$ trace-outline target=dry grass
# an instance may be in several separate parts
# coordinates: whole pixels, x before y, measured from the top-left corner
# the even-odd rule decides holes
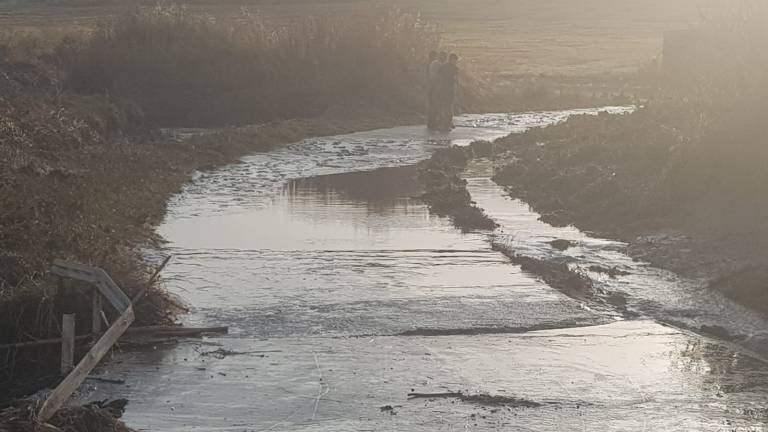
[[[195,0],[187,2],[191,11],[204,13],[219,17],[236,17],[241,14],[242,6],[271,20],[288,21],[307,16],[376,14],[383,8],[395,6],[412,13],[420,13],[424,18],[441,24],[443,38],[447,45],[459,52],[465,60],[484,74],[512,76],[562,75],[575,76],[629,72],[660,54],[662,33],[667,30],[688,28],[701,22],[703,17],[730,0],[587,0],[575,2],[568,0],[520,0],[510,1],[488,0],[391,0],[384,2],[373,0],[343,1],[338,0],[258,1],[248,0],[226,1]],[[119,15],[137,3],[152,4],[152,1],[122,0],[99,2],[77,0],[68,2],[43,2],[33,5],[8,8],[0,16],[0,25],[23,27],[54,27],[91,24],[106,17]]]
[[[433,27],[416,16],[389,10],[380,15],[360,17],[308,17],[277,25],[257,15],[244,14],[237,19],[218,20],[208,16],[190,14],[184,7],[156,7],[131,13],[100,27],[82,46],[74,46],[66,57],[67,84],[80,93],[108,93],[122,99],[133,100],[154,124],[177,126],[202,126],[252,123],[280,118],[315,115],[334,105],[344,104],[352,100],[365,100],[373,107],[408,113],[420,112],[422,108],[423,63],[429,51],[438,47],[439,39]]]

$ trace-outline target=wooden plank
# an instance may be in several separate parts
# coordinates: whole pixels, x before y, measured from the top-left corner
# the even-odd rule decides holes
[[[196,328],[172,326],[148,326],[146,327],[139,327],[128,329],[125,334],[136,335],[152,335],[175,336],[179,337],[197,335],[205,333],[228,333],[228,327],[210,327]]]
[[[75,314],[63,314],[62,318],[61,361],[60,368],[62,377],[63,376],[70,373],[74,366],[75,336]]]
[[[124,293],[104,270],[97,268],[96,270],[100,281],[97,285],[101,292],[116,309],[121,312],[126,310],[132,303],[129,297]]]
[[[66,262],[58,260],[55,260],[49,269],[52,274],[65,278],[80,280],[90,283],[97,283],[100,279],[95,275],[92,267],[84,266],[79,264]]]
[[[11,349],[41,347],[41,346],[61,344],[63,338],[53,338],[49,339],[44,339],[0,345],[0,350],[4,350]],[[94,336],[89,334],[90,335],[82,335],[74,337],[75,341],[78,341],[90,339]]]
[[[106,272],[99,268],[59,260],[55,260],[50,268],[50,272],[61,277],[83,281],[95,285],[108,301],[114,307],[121,313],[125,311],[132,302],[125,293],[120,289]]]
[[[177,337],[194,336],[209,333],[227,333],[229,328],[225,326],[219,327],[203,327],[199,328],[191,327],[165,326],[149,326],[147,327],[132,327],[125,331],[123,335],[162,335],[168,337]],[[60,337],[53,339],[46,339],[8,344],[0,345],[0,350],[30,347],[35,347],[60,344],[62,340]],[[95,335],[89,334],[74,337],[76,341],[92,339]]]
[[[95,286],[92,292],[92,330],[91,330],[93,334],[98,334],[101,332],[102,316],[102,296],[99,290]]]
[[[133,307],[129,306],[127,310],[123,313],[94,345],[91,349],[78,364],[72,372],[62,381],[46,400],[38,413],[38,421],[43,422],[48,421],[61,407],[71,395],[82,383],[91,371],[108,352],[114,344],[133,322],[135,318],[134,314]]]

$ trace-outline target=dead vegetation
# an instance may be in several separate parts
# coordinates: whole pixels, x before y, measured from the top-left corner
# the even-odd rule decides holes
[[[185,8],[172,6],[138,10],[97,28],[85,42],[71,44],[65,65],[67,85],[81,93],[106,93],[134,103],[149,122],[166,126],[211,126],[253,123],[277,119],[316,115],[330,107],[364,99],[371,107],[404,113],[419,113],[423,104],[420,89],[423,84],[422,64],[428,52],[439,45],[439,37],[433,26],[418,17],[393,10],[374,16],[336,16],[302,17],[289,22],[273,23],[257,14],[244,13],[237,18],[223,19],[189,13]]]
[[[0,40],[0,344],[59,336],[56,287],[46,275],[47,266],[55,257],[103,267],[131,297],[147,282],[151,271],[139,248],[156,243],[153,227],[162,219],[167,199],[197,170],[233,162],[247,152],[261,151],[310,136],[331,135],[404,122],[417,108],[421,75],[413,64],[436,41],[428,26],[415,17],[394,12],[370,20],[332,19],[307,19],[287,28],[269,29],[255,16],[238,23],[222,23],[189,14],[178,8],[158,8],[131,13],[92,31],[50,36],[41,33],[4,35]],[[58,379],[48,373],[55,365],[49,348],[0,351],[0,399],[29,392]],[[312,114],[312,119],[276,120],[259,126],[231,127],[180,142],[162,141],[152,130],[152,126],[174,124],[205,125],[253,122]],[[153,289],[137,309],[137,325],[169,324],[178,308],[160,289]],[[89,302],[84,298],[78,304],[79,329],[89,328]],[[352,59],[359,54],[371,59],[371,68],[359,67]],[[362,90],[363,80],[376,83]],[[238,102],[239,86],[246,98]]]
[[[46,424],[41,424],[34,420],[34,405],[24,405],[6,408],[0,411],[0,432],[132,432],[120,419],[128,401],[121,398],[121,400],[96,402],[81,406],[68,407],[61,410]]]

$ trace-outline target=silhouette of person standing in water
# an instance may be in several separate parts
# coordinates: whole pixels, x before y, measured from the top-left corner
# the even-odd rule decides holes
[[[428,118],[427,125],[429,129],[436,129],[438,126],[438,122],[440,110],[441,99],[439,96],[439,72],[441,68],[448,60],[448,54],[445,52],[437,53],[433,51],[430,55],[430,61],[427,68],[428,102]]]
[[[437,76],[437,98],[439,99],[436,123],[436,129],[443,131],[451,131],[454,127],[453,121],[455,100],[458,86],[458,81],[459,69],[457,65],[459,58],[454,52],[448,57],[448,61],[440,66]]]

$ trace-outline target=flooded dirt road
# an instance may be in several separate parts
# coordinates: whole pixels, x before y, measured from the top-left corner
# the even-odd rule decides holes
[[[531,430],[764,431],[768,366],[729,344],[660,323],[660,317],[684,309],[692,327],[698,325],[695,306],[683,298],[674,309],[675,279],[623,258],[620,244],[541,224],[526,206],[502,196],[503,191],[489,180],[487,166],[474,166],[467,174],[472,197],[502,226],[494,233],[460,233],[445,219],[434,217],[419,199],[413,164],[442,146],[492,138],[529,127],[561,120],[571,113],[465,116],[461,127],[451,136],[430,136],[421,128],[399,128],[307,141],[273,152],[245,157],[242,163],[201,175],[172,202],[168,218],[159,231],[169,242],[164,252],[175,254],[166,274],[169,288],[193,308],[184,320],[191,324],[231,326],[230,335],[118,354],[100,373],[126,379],[126,385],[99,384],[88,389],[87,398],[129,397],[126,421],[133,427],[146,430],[185,431]],[[619,278],[590,274],[608,289],[621,289],[638,318],[626,319],[616,311],[568,297],[521,270],[493,247],[500,245],[533,256],[564,260],[586,271],[595,263],[621,267],[629,274]],[[759,332],[760,318],[730,316],[737,311],[725,305],[720,316],[709,308],[698,311],[706,322]],[[554,253],[547,241],[558,237],[573,240],[578,246]],[[444,395],[409,398],[409,393]],[[654,298],[653,287],[668,283]]]

